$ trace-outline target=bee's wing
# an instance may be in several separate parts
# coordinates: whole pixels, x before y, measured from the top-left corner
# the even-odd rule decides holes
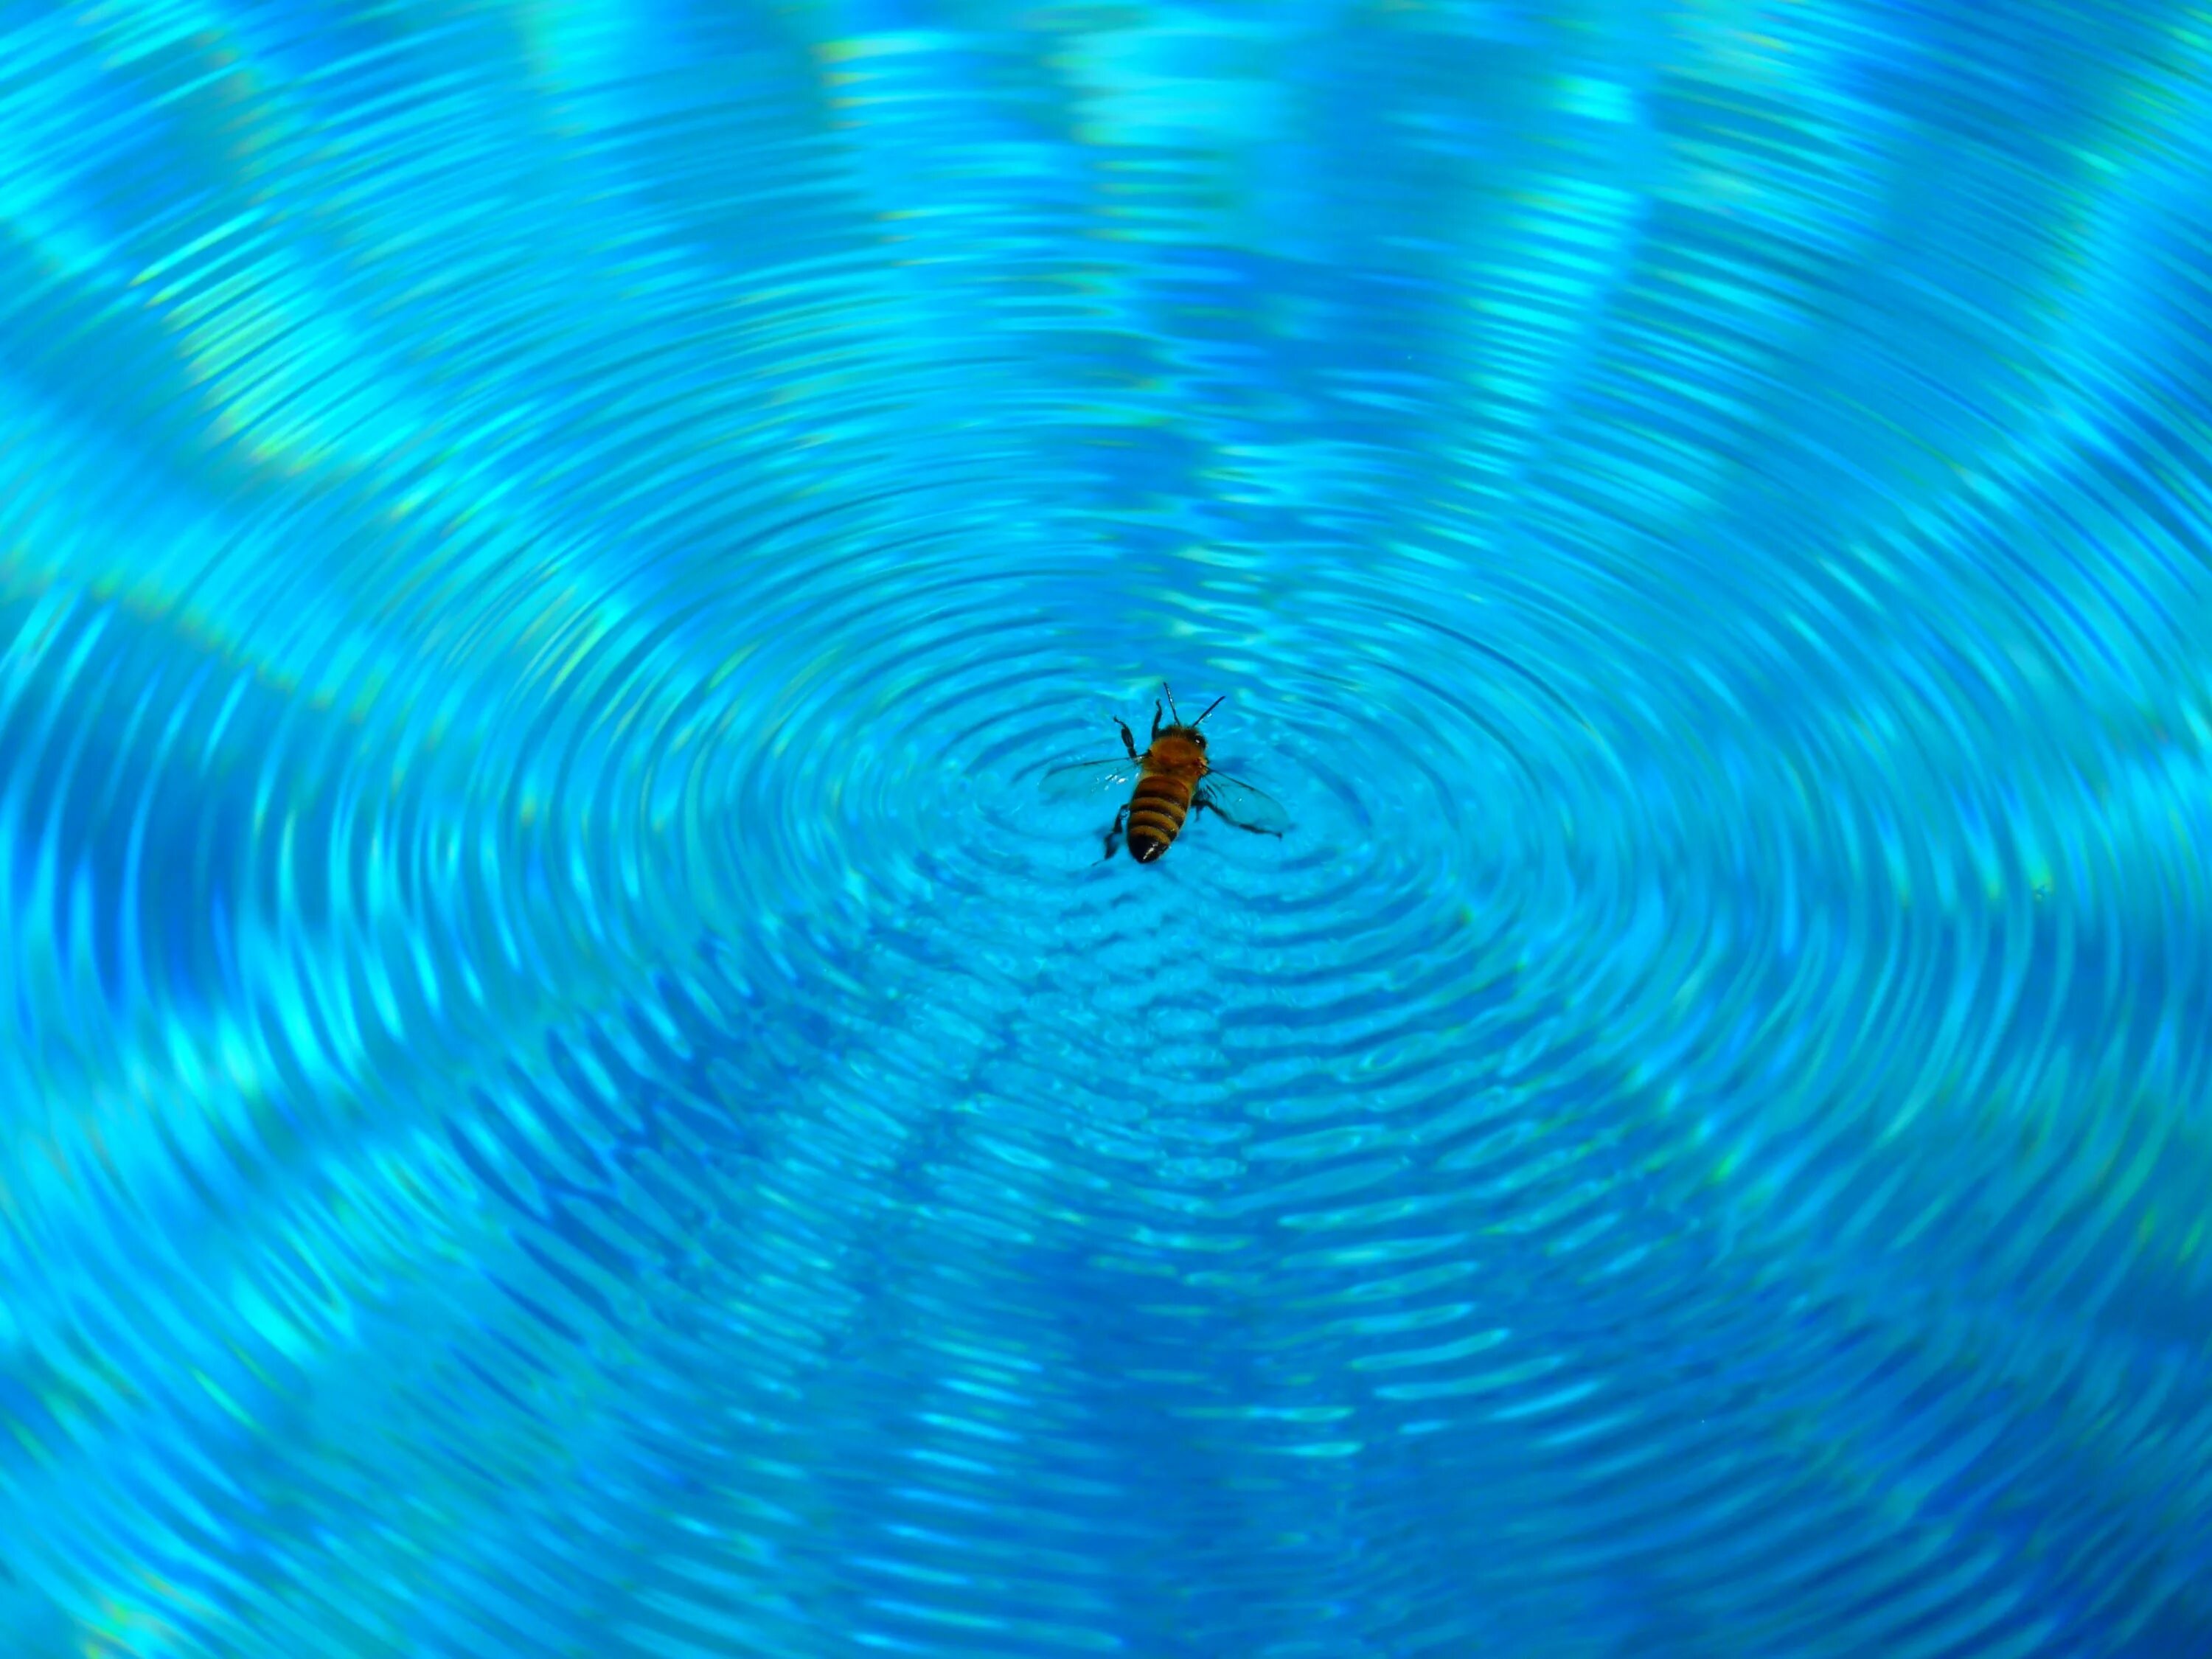
[[[1125,756],[1106,759],[1078,762],[1046,769],[1038,776],[1038,788],[1048,798],[1067,801],[1087,800],[1117,790],[1124,793],[1133,787],[1140,770],[1139,762]]]
[[[1200,788],[1200,797],[1216,812],[1235,826],[1257,833],[1282,836],[1290,826],[1290,817],[1279,801],[1251,785],[1222,773],[1209,771]]]

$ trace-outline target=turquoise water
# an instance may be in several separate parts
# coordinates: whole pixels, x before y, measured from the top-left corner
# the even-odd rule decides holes
[[[0,1650],[13,1659],[708,1659],[884,1654],[1210,1659],[2212,1654],[2212,13],[2179,0],[1565,3],[9,3],[0,25]],[[1293,825],[1279,842],[1200,818],[1154,866],[1098,857],[1116,801],[1054,799],[1037,774],[1143,737],[1160,680]]]

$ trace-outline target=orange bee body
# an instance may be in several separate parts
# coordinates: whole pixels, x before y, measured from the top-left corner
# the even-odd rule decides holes
[[[1208,758],[1206,739],[1197,728],[1224,699],[1218,698],[1194,722],[1163,725],[1158,703],[1147,748],[1139,753],[1127,723],[1116,720],[1127,758],[1085,762],[1053,769],[1044,775],[1048,789],[1080,793],[1097,787],[1127,784],[1133,775],[1134,787],[1105,837],[1106,857],[1112,857],[1117,838],[1125,838],[1127,849],[1135,862],[1148,864],[1158,860],[1175,841],[1193,812],[1211,811],[1235,827],[1255,833],[1281,836],[1288,823],[1279,804],[1253,787],[1215,771]],[[1168,710],[1174,711],[1172,695],[1164,684]]]
[[[1129,854],[1139,863],[1151,862],[1163,854],[1176,837],[1194,805],[1200,781],[1210,770],[1203,739],[1173,728],[1153,738],[1139,759],[1140,774],[1127,808],[1127,843]]]

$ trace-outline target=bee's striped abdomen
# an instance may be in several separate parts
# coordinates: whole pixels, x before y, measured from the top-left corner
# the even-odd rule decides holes
[[[1179,832],[1189,810],[1194,791],[1193,780],[1170,775],[1150,772],[1139,780],[1132,796],[1127,830],[1127,844],[1131,856],[1139,862],[1151,862],[1163,854]]]

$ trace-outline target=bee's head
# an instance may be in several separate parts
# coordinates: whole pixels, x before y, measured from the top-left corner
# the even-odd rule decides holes
[[[1226,697],[1217,697],[1196,720],[1186,725],[1180,721],[1179,712],[1176,710],[1171,690],[1163,683],[1163,690],[1170,714],[1174,716],[1175,723],[1164,729],[1162,735],[1172,735],[1192,742],[1202,751],[1206,746],[1206,740],[1198,729],[1204,720]]]

